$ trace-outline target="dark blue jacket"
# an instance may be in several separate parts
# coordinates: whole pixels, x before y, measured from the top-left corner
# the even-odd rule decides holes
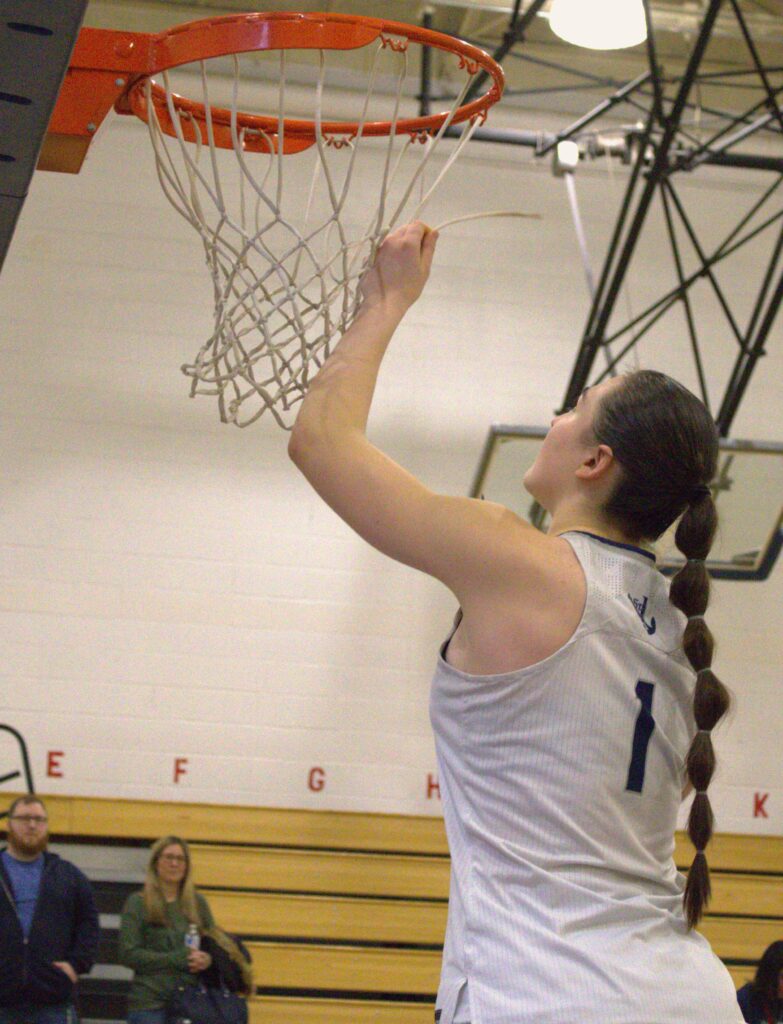
[[[738,1001],[745,1021],[751,1024],[765,1024],[769,1021],[778,1021],[779,1011],[783,1013],[783,1006],[777,1001],[773,1007],[767,1007],[761,995],[755,988],[752,982],[748,982],[737,993]]]
[[[0,1007],[56,1005],[66,1002],[73,996],[73,986],[66,973],[52,964],[56,961],[70,962],[77,974],[88,973],[97,953],[100,929],[91,885],[85,875],[71,863],[48,851],[44,855],[44,866],[29,938],[25,940],[14,902],[11,884],[0,859]]]

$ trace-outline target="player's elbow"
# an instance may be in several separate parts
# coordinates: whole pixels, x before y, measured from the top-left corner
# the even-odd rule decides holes
[[[302,437],[302,431],[295,425],[289,437],[287,449],[289,457],[294,464],[298,466],[303,455],[303,451],[305,447],[305,443]]]
[[[292,462],[307,476],[309,467],[320,461],[326,442],[324,432],[313,429],[300,415],[291,433],[288,444],[288,455]]]
[[[327,465],[337,461],[349,460],[355,455],[358,445],[365,440],[363,431],[339,417],[330,418],[324,415],[322,410],[309,410],[303,406],[291,432],[288,444],[288,454],[290,458],[299,469],[306,473],[306,467],[314,465]]]

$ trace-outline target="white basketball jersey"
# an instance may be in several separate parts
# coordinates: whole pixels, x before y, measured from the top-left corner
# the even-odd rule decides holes
[[[432,687],[430,710],[438,758],[440,787],[451,856],[451,880],[447,930],[436,1010],[440,1024],[457,1024],[457,1019],[475,1024],[743,1024],[731,976],[700,934],[687,931],[682,908],[684,881],[673,862],[675,822],[685,780],[684,761],[695,730],[692,707],[695,678],[680,647],[685,619],[669,602],[667,583],[645,551],[576,531],[566,534],[587,577],[587,599],[581,622],[570,640],[548,659],[516,672],[472,677],[439,660]]]

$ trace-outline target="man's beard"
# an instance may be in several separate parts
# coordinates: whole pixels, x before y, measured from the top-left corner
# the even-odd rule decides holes
[[[45,834],[28,837],[24,837],[14,836],[12,845],[19,850],[19,852],[26,856],[36,856],[45,850],[48,844],[48,836]]]

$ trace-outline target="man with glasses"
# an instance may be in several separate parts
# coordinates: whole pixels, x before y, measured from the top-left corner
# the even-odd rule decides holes
[[[100,929],[91,886],[84,874],[71,863],[48,851],[48,821],[45,806],[37,796],[29,795],[15,799],[8,812],[8,845],[0,851],[0,1024],[75,1024],[74,994],[78,976],[89,971],[96,956]]]

